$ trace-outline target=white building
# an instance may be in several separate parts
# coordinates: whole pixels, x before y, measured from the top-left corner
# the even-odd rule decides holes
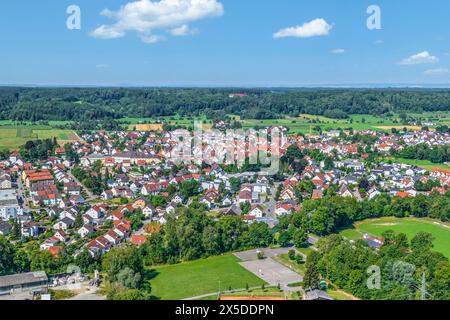
[[[18,202],[16,190],[14,189],[5,189],[0,191],[0,218],[6,220],[15,219],[17,215],[22,215],[23,211]]]

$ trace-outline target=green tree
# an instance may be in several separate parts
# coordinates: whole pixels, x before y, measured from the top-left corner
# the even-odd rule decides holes
[[[290,243],[292,239],[291,235],[288,231],[284,231],[284,230],[280,232],[278,238],[278,243],[281,247],[285,247],[289,246]]]
[[[185,199],[187,199],[199,193],[200,184],[198,181],[194,180],[185,180],[187,181],[183,181],[180,186],[180,192]]]
[[[134,271],[128,267],[126,267],[118,272],[117,277],[116,285],[117,285],[122,288],[131,289],[139,289],[141,284],[141,274]]]
[[[151,298],[150,294],[143,290],[139,290],[133,289],[122,292],[115,293],[112,298],[112,300],[135,301],[139,301],[150,300]]]
[[[319,287],[320,281],[321,279],[319,271],[317,267],[317,262],[320,258],[318,254],[319,253],[314,252],[309,255],[309,256],[306,262],[306,268],[305,275],[303,281],[305,290],[306,289],[315,289]]]
[[[10,273],[13,272],[14,264],[14,256],[15,250],[13,246],[5,237],[0,235],[0,275],[5,275]]]
[[[127,246],[125,247],[116,247],[111,249],[103,258],[102,265],[102,270],[107,273],[108,281],[112,283],[117,281],[120,272],[126,268],[127,268],[134,272],[139,274],[143,272],[143,260],[138,249],[133,246]]]
[[[308,242],[308,236],[306,232],[302,229],[299,229],[294,233],[293,238],[293,242],[296,247],[299,248],[307,247],[309,245]]]

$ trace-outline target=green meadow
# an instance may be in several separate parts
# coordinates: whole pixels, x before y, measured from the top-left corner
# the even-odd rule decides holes
[[[450,166],[443,164],[432,163],[431,161],[427,160],[408,159],[388,157],[383,159],[383,161],[387,161],[389,160],[393,162],[411,165],[422,168],[426,170],[441,169],[446,170],[450,170]]]
[[[149,280],[152,288],[152,295],[163,300],[174,300],[187,298],[230,289],[240,289],[245,288],[247,284],[251,287],[265,284],[265,282],[239,265],[240,260],[232,254],[228,254],[220,256],[172,265],[167,265],[151,269],[152,275]]]
[[[58,142],[62,142],[71,140],[75,140],[76,135],[73,130],[61,129],[54,129],[49,126],[41,125],[0,125],[0,149],[6,148],[12,150],[17,149],[28,141],[32,140],[43,139],[48,139],[57,138]]]
[[[405,233],[410,240],[418,233],[423,232],[431,233],[434,238],[434,250],[443,254],[450,259],[450,226],[441,222],[429,219],[403,218],[393,218],[389,217],[385,218],[367,220],[355,223],[354,228],[341,231],[342,235],[347,238],[353,240],[362,238],[363,234],[367,234],[380,237],[386,230],[391,230],[397,233]]]

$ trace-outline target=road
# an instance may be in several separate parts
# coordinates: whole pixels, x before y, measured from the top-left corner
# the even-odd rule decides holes
[[[318,251],[317,247],[314,246],[319,240],[320,239],[314,236],[309,235],[308,238],[308,243],[311,245],[310,248],[315,251]]]
[[[82,183],[71,173],[71,170],[67,170],[67,174],[80,186],[81,186],[84,191],[85,191],[88,196],[89,197],[86,199],[84,200],[89,201],[96,200],[97,198],[91,191],[84,187]]]
[[[26,196],[25,186],[23,185],[21,177],[19,176],[17,179],[16,184],[17,182],[17,192],[18,194],[19,202],[24,210],[24,212],[29,212],[34,210],[28,206],[30,200]]]
[[[265,203],[267,210],[267,217],[272,218],[277,218],[277,216],[275,212],[276,208],[276,203],[275,197],[278,187],[279,184],[276,184],[270,188],[270,196],[269,200]]]

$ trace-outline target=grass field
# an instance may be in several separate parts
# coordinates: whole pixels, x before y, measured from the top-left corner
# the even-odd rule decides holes
[[[439,169],[450,170],[450,166],[443,164],[437,164],[430,162],[432,161],[424,160],[409,159],[397,158],[385,158],[384,161],[391,160],[394,162],[401,163],[423,168],[427,170]]]
[[[265,282],[239,265],[239,259],[233,255],[229,254],[228,255],[220,256],[174,265],[163,266],[154,268],[154,276],[149,279],[152,289],[152,295],[164,300],[182,299],[210,293],[214,293],[220,290],[228,290],[231,285],[231,289],[238,289],[245,288],[247,283],[250,287],[265,284]]]
[[[291,133],[316,134],[315,128],[318,126],[324,131],[338,129],[347,129],[362,130],[391,131],[392,128],[401,129],[406,128],[411,130],[420,129],[418,126],[407,126],[399,123],[400,119],[398,114],[390,117],[382,117],[370,115],[352,115],[347,119],[333,119],[322,116],[304,114],[297,117],[288,117],[280,119],[269,119],[265,120],[247,119],[242,119],[238,116],[231,116],[242,123],[243,128],[265,127],[275,125],[283,126],[289,128]],[[195,120],[200,120],[207,124],[212,124],[211,119],[204,117],[184,117],[178,116],[172,116],[149,118],[123,118],[119,120],[125,128],[132,129],[132,125],[150,123],[158,120],[164,123],[192,127]],[[436,113],[408,114],[408,116],[420,120],[432,121],[439,125],[445,124],[450,125],[450,112],[434,112]]]
[[[178,115],[176,116],[153,117],[143,118],[126,118],[118,119],[119,123],[123,123],[125,125],[143,124],[150,123],[157,121],[164,123],[175,125],[183,125],[187,126],[189,125],[193,125],[195,121],[203,121],[206,123],[212,123],[212,120],[204,116],[198,117],[183,117]]]
[[[286,293],[274,287],[269,288],[249,290],[250,291],[243,291],[228,293],[221,295],[221,300],[231,300],[236,299],[240,300],[244,299],[244,300],[248,299],[253,300],[251,299],[259,300],[263,299],[272,300],[286,300],[289,294]]]
[[[341,232],[342,235],[347,238],[352,240],[361,238],[363,234],[368,234],[376,236],[381,236],[384,231],[392,230],[398,233],[405,233],[408,237],[410,239],[419,232],[427,232],[432,234],[434,238],[434,250],[440,252],[450,259],[450,226],[434,220],[428,219],[404,218],[379,218],[381,219],[366,220],[355,224],[354,229],[348,229]]]
[[[288,127],[291,133],[315,134],[318,132],[314,128],[319,127],[324,131],[339,129],[347,129],[351,128],[355,130],[364,130],[389,131],[391,126],[399,126],[394,121],[395,118],[383,118],[370,115],[353,115],[348,119],[332,119],[321,116],[307,115],[306,114],[295,118],[289,118],[270,120],[241,120],[244,128],[248,128],[258,126],[263,127],[273,125],[278,125]]]
[[[30,140],[57,138],[58,142],[62,144],[66,142],[79,140],[79,138],[74,131],[70,130],[62,129],[53,129],[48,126],[37,125],[23,126],[25,125],[18,126],[4,125],[0,127],[0,149],[3,148],[12,149],[10,150],[16,149]]]
[[[359,299],[348,293],[341,290],[333,289],[331,290],[326,290],[327,294],[335,300],[359,300]]]
[[[25,126],[23,125],[32,126],[41,126],[43,125],[38,122],[22,121],[4,120],[0,120],[0,126]],[[72,121],[43,121],[45,122],[45,126],[64,126],[68,124],[72,123]]]

